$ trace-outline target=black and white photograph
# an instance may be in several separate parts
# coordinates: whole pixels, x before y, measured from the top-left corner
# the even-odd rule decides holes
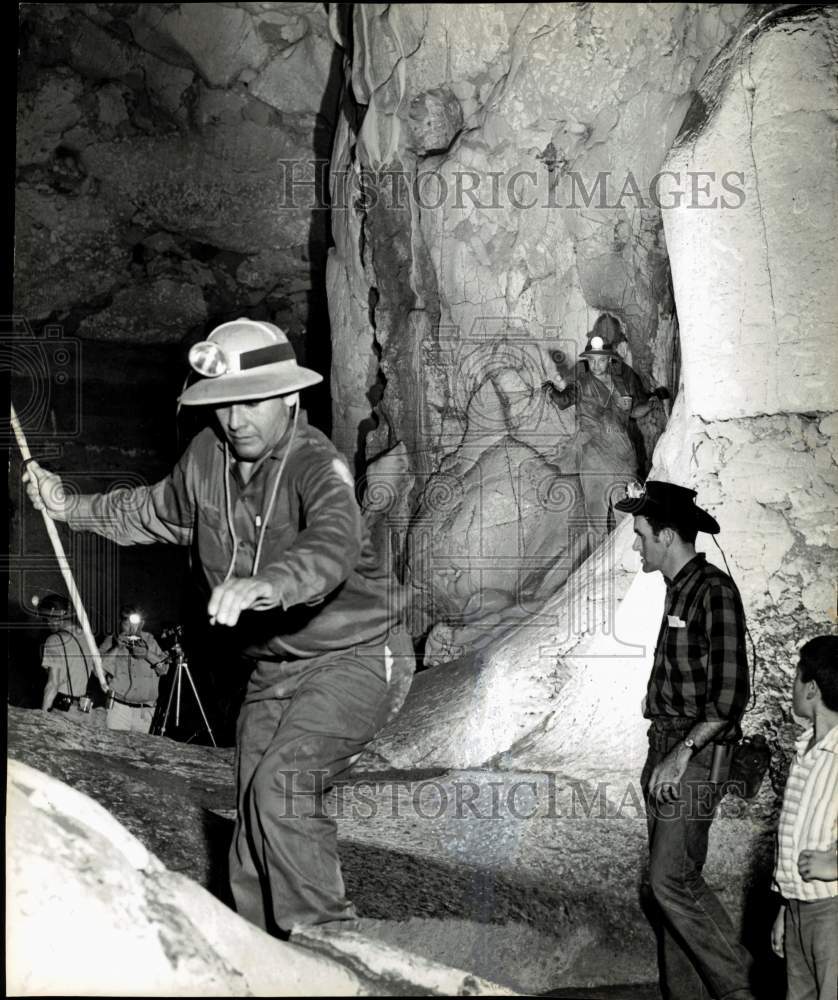
[[[595,1000],[835,1000],[838,974],[838,8],[829,4],[216,2],[212,3],[20,3],[7,21],[10,304],[0,319],[0,366],[9,390],[3,437],[8,460],[7,611],[6,987],[8,996],[543,996]]]

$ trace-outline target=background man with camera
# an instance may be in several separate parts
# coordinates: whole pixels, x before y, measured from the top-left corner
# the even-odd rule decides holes
[[[120,609],[119,632],[106,638],[100,646],[103,668],[107,676],[111,694],[108,699],[107,729],[149,733],[156,707],[160,677],[166,674],[169,668],[169,658],[161,649],[152,634],[143,630],[144,619],[136,607],[127,605]]]

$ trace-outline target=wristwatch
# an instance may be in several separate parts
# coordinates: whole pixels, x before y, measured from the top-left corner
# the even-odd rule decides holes
[[[683,745],[689,749],[691,754],[695,752],[696,747],[695,740],[689,737],[683,738]]]

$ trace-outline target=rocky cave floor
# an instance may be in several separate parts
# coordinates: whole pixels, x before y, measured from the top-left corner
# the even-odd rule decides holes
[[[609,873],[609,879],[637,881],[645,822],[629,807],[616,835],[624,850],[615,850],[615,827],[606,838],[596,838],[596,821],[578,822],[567,815],[566,787],[544,775],[519,775],[494,772],[384,772],[351,775],[331,796],[338,818],[341,855],[347,890],[364,920],[364,932],[384,942],[476,974],[511,989],[532,994],[583,997],[656,998],[653,940],[647,927],[615,902],[609,907],[607,887],[585,882],[585,870]],[[102,804],[170,869],[187,875],[227,903],[226,858],[234,817],[233,749],[217,749],[77,724],[58,714],[9,708],[9,756],[58,778]]]

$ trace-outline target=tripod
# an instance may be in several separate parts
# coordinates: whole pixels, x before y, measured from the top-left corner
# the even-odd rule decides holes
[[[176,641],[170,652],[175,666],[175,672],[172,678],[167,704],[164,715],[159,727],[159,735],[164,735],[168,721],[173,699],[175,697],[175,728],[179,726],[180,707],[182,678],[184,673],[190,685],[204,724],[214,747],[217,747],[212,730],[206,716],[199,697],[190,671],[185,653],[179,642]]]

